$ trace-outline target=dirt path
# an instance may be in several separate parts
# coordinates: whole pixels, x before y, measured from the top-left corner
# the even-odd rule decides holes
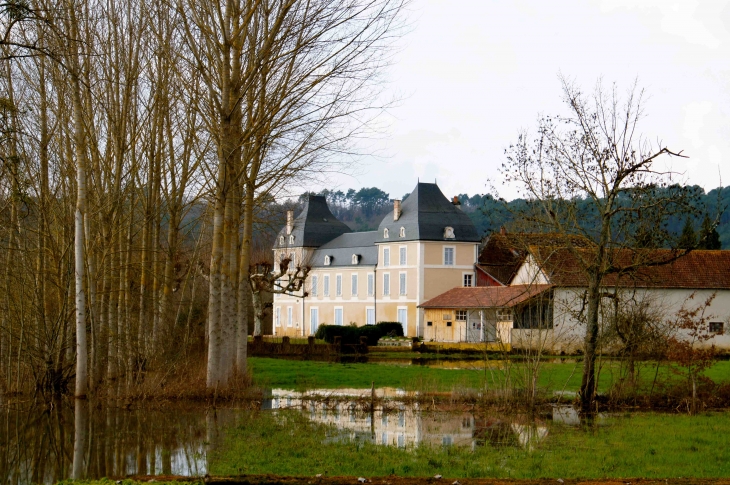
[[[543,479],[522,480],[514,479],[471,479],[398,477],[394,476],[367,478],[367,482],[363,482],[356,477],[339,476],[329,477],[290,477],[270,475],[245,475],[233,477],[206,477],[201,481],[213,485],[362,485],[502,485],[630,485],[730,485],[730,478],[691,478],[647,479],[638,478],[626,479]],[[160,482],[167,481],[197,481],[188,477],[140,476],[129,477],[139,482],[152,481]]]

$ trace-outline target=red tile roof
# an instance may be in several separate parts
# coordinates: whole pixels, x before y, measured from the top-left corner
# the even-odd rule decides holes
[[[491,233],[479,256],[478,263],[479,268],[504,285],[508,285],[525,259],[531,246],[568,247],[584,248],[594,245],[591,241],[581,236],[570,235],[555,233],[505,233]]]
[[[620,249],[609,253],[609,260],[615,271],[604,278],[602,285],[644,288],[722,289],[730,289],[730,250],[694,250],[687,253],[683,250],[653,249]],[[565,249],[531,246],[530,251],[552,284],[565,287],[579,287],[587,285],[586,275],[580,257],[589,262],[594,253],[586,250],[572,251]]]
[[[551,285],[514,285],[516,286],[492,287],[460,287],[454,288],[420,305],[419,308],[488,308],[492,307],[501,308],[511,307],[527,300],[551,288]]]

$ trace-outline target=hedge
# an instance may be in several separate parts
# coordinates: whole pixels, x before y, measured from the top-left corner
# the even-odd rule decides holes
[[[360,343],[360,336],[367,336],[369,346],[375,346],[380,338],[384,336],[403,336],[403,330],[402,325],[398,322],[379,322],[375,325],[356,326],[354,325],[343,326],[322,324],[318,328],[314,338],[324,340],[328,343],[334,343],[335,337],[340,336],[342,345],[356,345]]]

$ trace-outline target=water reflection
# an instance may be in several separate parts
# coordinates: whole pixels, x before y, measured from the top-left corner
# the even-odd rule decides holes
[[[263,403],[265,410],[292,409],[299,410],[312,422],[329,425],[338,431],[331,436],[330,441],[368,441],[380,445],[402,447],[423,445],[438,446],[465,446],[470,447],[485,446],[518,447],[531,450],[548,437],[555,426],[577,426],[582,424],[578,414],[571,406],[555,406],[535,415],[486,415],[474,412],[440,412],[425,408],[417,402],[403,402],[404,391],[394,389],[376,389],[377,397],[390,397],[385,407],[371,407],[368,402],[370,390],[314,390],[302,393],[287,390],[275,389]]]
[[[207,472],[206,451],[219,441],[219,429],[235,424],[236,410],[220,410],[214,414],[198,407],[189,408],[169,406],[163,409],[136,409],[130,410],[100,406],[84,399],[74,402],[58,402],[48,405],[0,406],[0,481],[5,484],[53,483],[66,478],[122,477],[128,475],[176,475],[199,476]]]

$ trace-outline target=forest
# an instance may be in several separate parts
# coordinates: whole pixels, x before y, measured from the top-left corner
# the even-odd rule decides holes
[[[374,230],[386,214],[392,210],[392,201],[394,197],[379,188],[370,188],[339,190],[325,190],[318,193],[327,197],[329,206],[336,216],[356,231]],[[488,194],[462,194],[443,194],[450,199],[456,195],[461,203],[461,207],[469,216],[481,235],[486,236],[504,226],[507,230],[524,230],[524,223],[521,219],[529,208],[529,202],[523,199],[505,201]],[[680,235],[688,223],[698,239],[705,216],[709,218],[719,235],[722,249],[730,249],[730,214],[727,210],[730,205],[730,187],[719,188],[706,192],[700,186],[690,187],[695,195],[693,202],[697,212],[686,218],[674,215],[667,220],[668,232]],[[299,208],[305,199],[306,193],[297,199],[295,207]],[[584,201],[578,201],[578,206],[590,206]],[[590,228],[592,221],[586,217],[586,227]],[[409,194],[401,195],[401,200],[405,200]],[[662,243],[657,241],[656,246],[661,247]],[[587,212],[587,208],[579,211]],[[279,226],[283,225],[283,218]],[[534,230],[541,230],[537,226]]]

